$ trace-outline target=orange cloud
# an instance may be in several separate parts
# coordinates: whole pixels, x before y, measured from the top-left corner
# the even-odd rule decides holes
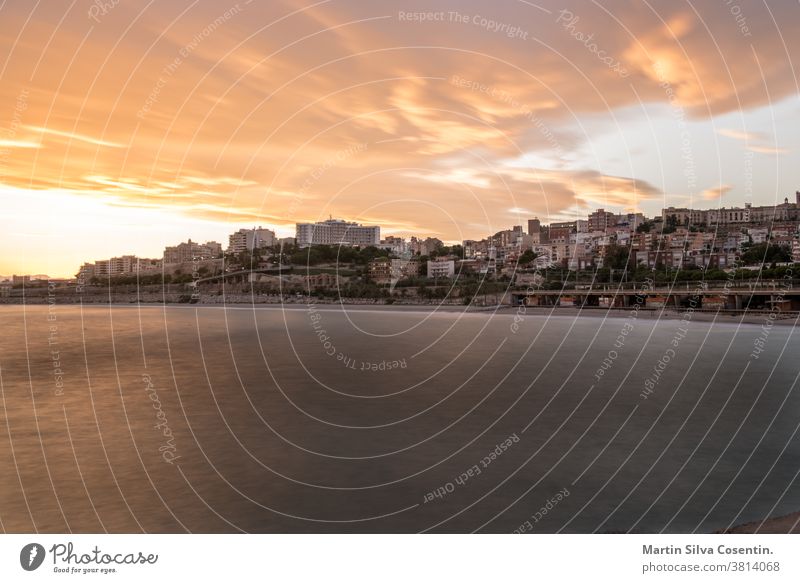
[[[780,148],[770,145],[767,137],[760,133],[750,132],[728,129],[720,129],[717,133],[724,136],[747,142],[747,150],[754,152],[768,154],[781,154],[786,153],[790,150],[784,148]]]
[[[0,47],[6,56],[0,93],[1,181],[18,192],[70,193],[113,209],[159,209],[164,229],[184,218],[205,222],[222,232],[256,220],[291,232],[294,222],[328,216],[379,218],[396,231],[438,233],[451,240],[482,235],[477,225],[505,228],[508,208],[523,208],[549,218],[594,206],[634,209],[660,196],[659,178],[617,168],[606,172],[585,152],[625,122],[631,110],[655,104],[682,108],[695,119],[762,106],[796,93],[791,63],[800,61],[796,41],[800,27],[795,5],[747,6],[747,25],[764,33],[748,38],[723,3],[693,2],[692,7],[625,2],[585,3],[573,9],[583,41],[557,21],[560,5],[511,2],[501,5],[437,0],[423,9],[459,12],[467,21],[401,22],[397,6],[348,0],[310,5],[293,1],[238,4],[236,9],[212,4],[157,3],[144,7],[123,3],[92,20],[83,9],[49,6],[47,12],[22,1],[0,8]],[[473,23],[475,14],[524,28],[527,38],[512,38]],[[733,130],[719,130],[726,137],[750,140],[749,149],[764,153],[782,153],[774,144]],[[623,79],[599,58],[600,51],[631,73]],[[512,168],[507,160],[538,159],[542,168]],[[621,137],[617,142],[621,158],[629,144]]]
[[[733,188],[730,184],[723,184],[716,187],[710,188],[705,190],[701,193],[701,197],[706,200],[721,200],[723,196]]]
[[[772,154],[780,154],[787,153],[790,151],[785,148],[780,148],[767,146],[763,146],[751,145],[753,146],[748,146],[748,150],[759,153]]]

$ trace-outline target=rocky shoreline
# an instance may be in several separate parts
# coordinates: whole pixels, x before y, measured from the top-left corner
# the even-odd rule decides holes
[[[795,512],[787,515],[746,523],[727,529],[716,531],[716,534],[795,534],[800,533],[800,512]]]

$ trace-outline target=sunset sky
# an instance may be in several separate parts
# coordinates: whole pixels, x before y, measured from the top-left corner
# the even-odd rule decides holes
[[[82,262],[126,253],[160,258],[164,246],[188,239],[226,242],[229,232],[258,224],[292,236],[295,223],[334,216],[382,226],[384,234],[436,236],[448,241],[478,238],[538,216],[545,222],[583,216],[595,208],[640,210],[652,216],[668,205],[704,207],[778,203],[800,189],[800,105],[795,70],[800,64],[800,6],[797,2],[713,1],[494,2],[224,1],[0,1],[0,189],[3,218],[0,274],[34,273],[71,277]]]

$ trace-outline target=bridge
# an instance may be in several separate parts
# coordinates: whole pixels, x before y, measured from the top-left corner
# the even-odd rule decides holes
[[[542,289],[531,286],[524,290],[511,290],[512,304],[534,306],[577,306],[619,308],[685,308],[733,310],[756,309],[766,309],[780,311],[800,311],[800,280],[790,279],[771,280],[685,281],[669,285],[654,285],[643,282],[610,284],[584,283],[567,284],[563,289]]]

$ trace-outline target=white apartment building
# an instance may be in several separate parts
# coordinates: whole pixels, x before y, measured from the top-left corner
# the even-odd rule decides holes
[[[379,248],[388,250],[398,256],[402,256],[408,253],[409,249],[406,240],[402,238],[393,236],[387,236],[386,238],[380,241]]]
[[[92,263],[85,263],[79,268],[78,277],[85,279],[89,279],[92,277],[101,277],[131,275],[145,271],[153,271],[162,268],[162,261],[155,259],[139,258],[133,255],[126,255],[103,260],[99,260]]]
[[[316,223],[296,223],[296,240],[298,247],[303,248],[312,245],[336,245],[359,246],[378,246],[380,242],[380,227],[361,225],[357,223],[336,219],[331,219]]]
[[[753,244],[758,244],[767,242],[769,239],[769,228],[752,228],[747,230],[749,236]]]
[[[453,260],[431,261],[427,261],[427,272],[429,278],[452,278],[455,273],[455,264]]]

